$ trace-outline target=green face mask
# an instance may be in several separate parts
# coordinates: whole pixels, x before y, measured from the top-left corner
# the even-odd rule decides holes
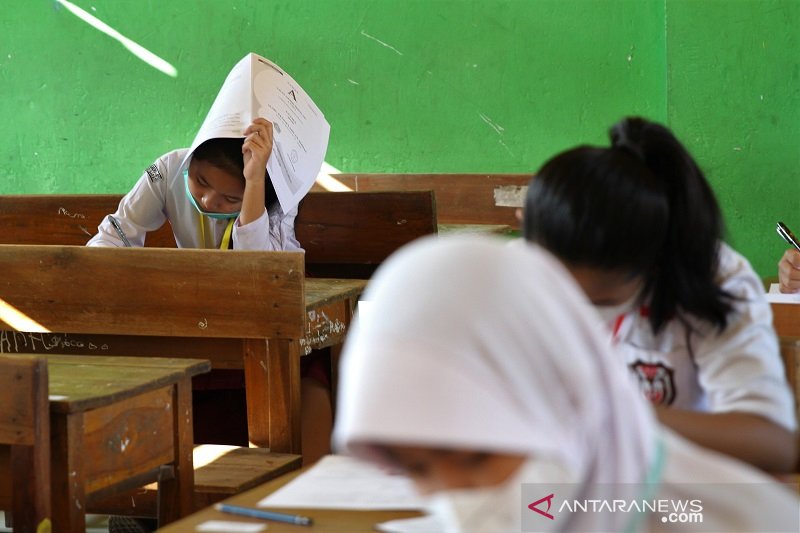
[[[214,213],[203,210],[198,204],[190,192],[188,185],[188,169],[185,169],[183,172],[186,195],[193,207],[201,214],[214,219],[233,219],[239,216],[239,211],[228,213]]]

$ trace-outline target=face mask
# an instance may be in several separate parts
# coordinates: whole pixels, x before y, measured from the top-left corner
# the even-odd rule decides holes
[[[426,509],[442,526],[447,533],[464,532],[506,532],[521,531],[522,514],[524,510],[522,502],[522,483],[535,483],[539,484],[554,483],[562,484],[573,482],[573,476],[559,464],[551,461],[529,460],[508,480],[500,485],[482,488],[445,490],[438,492],[431,496]],[[543,520],[541,531],[557,531],[557,524]]]
[[[207,216],[214,219],[233,219],[239,216],[239,211],[228,213],[216,213],[208,212],[202,209],[195,200],[188,187],[188,169],[183,171],[186,195],[190,202],[197,211],[203,215]]]

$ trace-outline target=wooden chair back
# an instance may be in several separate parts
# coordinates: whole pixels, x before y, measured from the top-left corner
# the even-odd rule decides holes
[[[45,521],[51,520],[50,425],[48,391],[48,375],[46,359],[38,357],[18,356],[0,356],[0,436],[0,445],[7,454],[7,459],[10,463],[10,479],[3,480],[0,489],[0,502],[5,510],[10,511],[14,529],[18,531],[37,531],[37,527]]]
[[[309,193],[300,204],[295,226],[297,238],[305,249],[307,274],[316,277],[355,278],[367,279],[388,256],[403,245],[423,236],[437,233],[437,209],[433,193],[429,191],[408,191],[404,192],[378,192],[361,194],[345,193]]]
[[[296,236],[306,251],[306,271],[317,277],[367,278],[388,255],[401,246],[421,236],[437,232],[436,204],[431,191],[407,191],[403,192],[379,192],[355,195],[348,193],[309,193],[299,205],[295,226]],[[117,209],[121,195],[0,195],[0,244],[83,245],[94,235],[102,219]],[[169,223],[147,234],[146,247],[172,248],[176,247]]]
[[[533,174],[352,174],[344,173],[330,176],[341,186],[355,192],[430,190],[434,192],[437,206],[438,223],[448,225],[504,225],[519,230],[519,222],[516,217],[515,209],[523,206],[528,184]],[[318,182],[311,191],[322,191],[326,189]]]

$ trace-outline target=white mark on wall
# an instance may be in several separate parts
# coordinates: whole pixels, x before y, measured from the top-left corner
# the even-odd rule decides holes
[[[487,124],[495,130],[498,135],[502,135],[504,128],[494,122],[486,115],[482,113],[479,113],[480,118]]]
[[[629,64],[633,62],[632,61],[634,57],[635,46],[633,45],[631,45],[629,53],[627,56],[627,60]]]
[[[738,152],[742,151],[742,148],[740,147],[734,147],[733,150],[734,151]]]
[[[348,78],[347,81],[352,84],[355,85],[361,85],[356,81]]]
[[[383,46],[392,50],[396,53],[401,56],[404,54],[398,50],[394,47],[380,40],[375,37],[368,34],[364,31],[363,30],[359,33],[364,36],[382,45]]]
[[[55,0],[76,16],[91,26],[112,38],[116,40],[137,57],[149,65],[167,75],[173,77],[177,77],[177,72],[176,68],[166,61],[137,43],[122,35],[117,31],[86,11],[66,0]]]
[[[515,157],[515,155],[505,143],[502,139],[498,140],[498,141],[512,157]]]

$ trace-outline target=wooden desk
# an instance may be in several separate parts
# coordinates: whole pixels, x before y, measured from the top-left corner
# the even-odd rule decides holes
[[[51,475],[54,531],[81,532],[85,530],[85,513],[92,500],[134,488],[155,480],[160,480],[161,520],[165,523],[189,514],[192,509],[193,487],[191,377],[210,370],[210,363],[204,360],[128,357],[97,357],[47,354],[49,381],[51,428]],[[0,503],[8,496],[10,488],[4,485],[0,487]],[[0,471],[9,466],[5,460],[0,463]],[[0,472],[0,479],[7,481],[8,477]]]
[[[244,369],[247,400],[249,440],[255,445],[283,453],[301,453],[300,431],[300,357],[313,349],[339,345],[343,340],[359,295],[367,281],[304,278],[302,253],[130,248],[121,249],[31,245],[0,245],[0,298],[50,331],[46,333],[19,332],[0,321],[0,353],[56,353],[86,355],[163,356],[209,359],[214,368]]]
[[[419,511],[366,511],[315,509],[271,509],[281,512],[301,515],[311,517],[314,521],[313,527],[305,527],[272,521],[262,521],[268,525],[267,533],[297,533],[303,531],[339,531],[351,533],[366,532],[373,532],[375,524],[390,520],[420,516]],[[196,526],[208,520],[220,520],[236,522],[259,522],[258,519],[237,516],[220,512],[209,507],[158,530],[159,532],[174,533],[195,531]],[[297,470],[241,494],[224,500],[225,503],[250,507],[255,507],[258,502],[293,479],[304,470]]]
[[[800,337],[800,305],[789,303],[770,303],[773,315],[773,325],[779,337]]]

